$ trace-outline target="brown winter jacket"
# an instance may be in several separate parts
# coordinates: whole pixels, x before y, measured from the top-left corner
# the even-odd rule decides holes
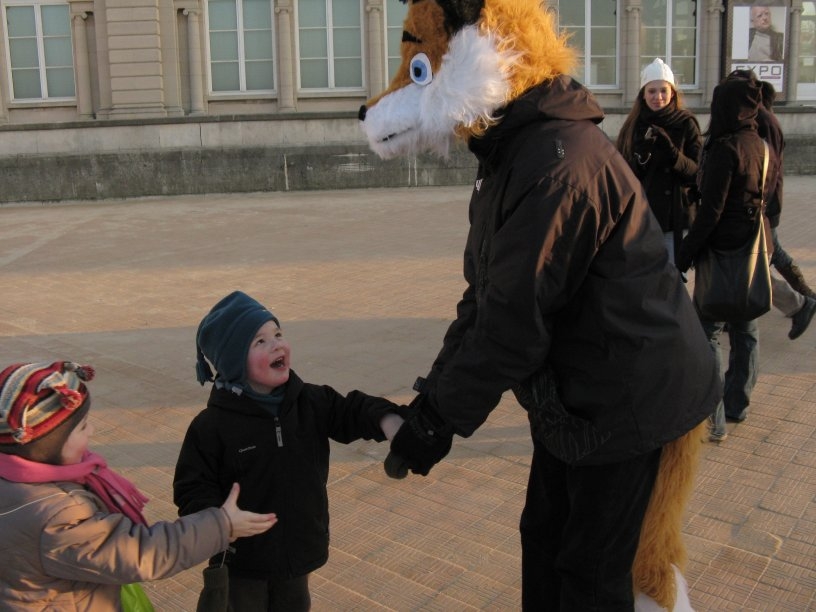
[[[167,577],[200,563],[228,545],[230,526],[225,512],[219,508],[211,508],[172,522],[159,522],[149,527],[135,524],[122,514],[108,512],[99,498],[79,485],[71,482],[32,484],[16,483],[0,478],[0,611],[51,610],[93,612],[111,612],[119,609],[120,585]]]

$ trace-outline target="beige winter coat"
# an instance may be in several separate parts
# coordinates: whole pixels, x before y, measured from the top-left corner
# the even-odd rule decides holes
[[[211,508],[182,518],[174,522],[160,522],[148,527],[135,524],[124,515],[110,513],[96,496],[75,483],[20,484],[0,479],[0,611],[47,610],[94,612],[111,612],[119,609],[120,585],[167,577],[198,564],[227,547],[230,527],[226,513],[219,508]]]

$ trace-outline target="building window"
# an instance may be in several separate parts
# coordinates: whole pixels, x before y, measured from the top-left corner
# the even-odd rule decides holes
[[[560,0],[552,6],[557,6],[558,26],[570,34],[570,44],[577,50],[580,62],[580,66],[574,76],[584,84],[598,88],[618,86],[618,63],[617,54],[619,26],[618,19],[617,0]]]
[[[698,55],[697,44],[697,2],[693,0],[644,0],[641,12],[640,53],[640,65],[641,69],[657,58],[665,60],[671,68],[679,86],[694,86],[697,81],[697,70],[696,59]]]
[[[361,0],[298,0],[297,6],[299,74],[299,85],[301,89],[363,89],[362,24],[363,11]]]
[[[397,0],[387,0],[386,7],[386,33],[387,73],[389,81],[393,78],[401,64],[401,44],[403,28],[403,24],[408,10],[407,4]]]
[[[273,9],[271,0],[209,0],[207,8],[209,39],[209,57],[210,85],[212,93],[237,92],[270,92],[275,90]]]
[[[8,1],[3,4],[7,36],[6,49],[11,85],[11,101],[17,101],[73,99],[75,95],[74,71],[69,7],[67,3],[27,2]]]
[[[802,5],[800,38],[798,63],[799,67],[799,74],[796,93],[797,99],[816,99],[816,1],[804,1]]]

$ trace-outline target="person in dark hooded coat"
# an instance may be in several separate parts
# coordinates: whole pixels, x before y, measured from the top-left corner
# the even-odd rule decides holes
[[[758,114],[761,103],[761,86],[755,79],[725,79],[714,90],[711,106],[711,119],[703,155],[700,186],[701,202],[694,222],[680,248],[677,258],[677,266],[683,272],[687,271],[703,248],[734,249],[746,244],[753,233],[762,196],[762,177],[765,148],[758,131]],[[726,438],[726,419],[741,421],[747,417],[751,393],[758,375],[759,334],[757,321],[712,321],[701,319],[702,324],[718,364],[721,378],[724,382],[723,397],[712,416],[710,435],[711,441],[720,441]],[[724,373],[718,338],[727,323],[731,349],[728,371]],[[775,162],[771,157],[768,170],[769,177],[778,174],[778,168],[770,167]]]

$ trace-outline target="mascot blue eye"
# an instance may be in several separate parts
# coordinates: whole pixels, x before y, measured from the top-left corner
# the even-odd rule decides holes
[[[413,82],[421,86],[428,85],[433,79],[433,74],[430,60],[426,54],[422,53],[419,53],[411,59],[410,66],[410,77]]]

